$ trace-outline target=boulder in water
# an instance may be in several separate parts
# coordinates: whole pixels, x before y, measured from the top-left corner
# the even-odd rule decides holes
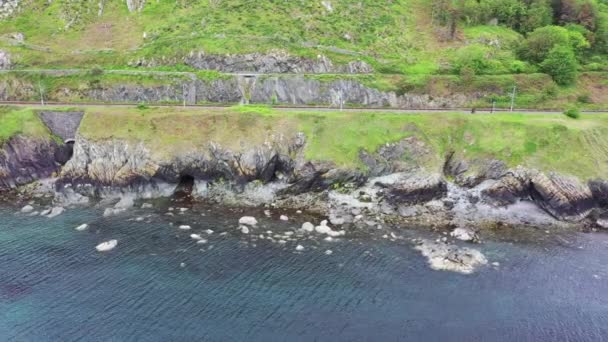
[[[244,216],[239,219],[239,224],[242,225],[254,226],[258,224],[257,220],[253,217],[249,216]]]
[[[34,207],[30,205],[27,205],[23,207],[20,211],[22,213],[30,213],[34,211]]]
[[[297,245],[296,249],[295,247],[296,251],[304,251],[305,248],[301,245]]]
[[[113,249],[117,246],[118,242],[118,241],[114,239],[115,240],[110,240],[99,244],[99,245],[96,246],[96,250],[100,252],[104,252],[109,251]]]
[[[478,241],[479,239],[477,235],[473,230],[466,228],[455,228],[450,234],[450,236],[462,241],[466,241],[471,242]]]
[[[178,228],[182,230],[190,230],[191,228],[191,226],[187,225],[180,225]]]
[[[281,221],[287,221],[289,220],[288,216],[284,215],[281,215],[280,218]]]
[[[477,268],[487,264],[488,262],[484,255],[480,251],[469,248],[461,248],[455,245],[451,245],[439,242],[435,242],[427,240],[421,240],[415,249],[419,251],[426,257],[431,268],[435,270],[439,270],[456,272],[464,274],[472,274]]]
[[[51,209],[50,213],[47,214],[49,215],[45,215],[49,218],[53,218],[62,214],[65,210],[63,207],[55,207]]]
[[[78,231],[83,231],[87,229],[88,228],[88,224],[83,224],[75,228]]]
[[[248,227],[246,226],[241,226],[240,229],[243,234],[249,234],[249,232],[250,232]]]
[[[313,232],[315,230],[315,226],[311,223],[310,222],[306,222],[302,225],[301,229],[307,232]]]

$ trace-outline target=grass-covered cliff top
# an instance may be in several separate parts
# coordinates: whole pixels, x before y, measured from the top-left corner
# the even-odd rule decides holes
[[[10,107],[0,107],[0,145],[8,139],[17,134],[23,134],[28,136],[41,137],[50,137],[50,134],[48,130],[40,120],[34,110],[30,109],[18,109]]]
[[[304,132],[308,140],[305,152],[307,159],[331,161],[342,167],[365,168],[358,156],[361,150],[373,152],[383,145],[414,136],[423,143],[424,156],[412,156],[405,162],[417,162],[430,169],[440,170],[447,154],[452,151],[465,159],[488,158],[501,159],[513,167],[518,165],[575,175],[584,179],[603,177],[608,173],[608,114],[589,114],[575,120],[559,114],[524,114],[512,113],[471,115],[457,113],[401,114],[382,112],[332,112],[286,111],[261,107],[236,107],[224,109],[158,108],[143,109],[110,107],[86,107],[79,133],[85,138],[97,141],[117,139],[132,143],[142,143],[158,158],[169,158],[173,155],[207,147],[212,142],[235,151],[262,145],[268,141],[277,141],[277,137],[292,137],[298,132]],[[50,138],[50,133],[38,118],[36,112],[39,108],[0,107],[0,143],[17,134],[39,137]]]
[[[476,115],[453,113],[419,114],[400,114],[381,112],[320,112],[284,111],[265,108],[238,108],[211,110],[167,108],[136,109],[131,108],[88,108],[79,132],[85,137],[92,140],[121,139],[132,142],[142,142],[158,157],[166,158],[213,142],[236,151],[260,145],[278,136],[292,137],[297,132],[304,132],[309,140],[305,152],[308,159],[331,161],[341,166],[363,168],[359,155],[360,150],[375,151],[383,144],[394,142],[406,137],[415,136],[430,148],[424,159],[424,166],[437,170],[441,168],[446,155],[450,150],[468,159],[483,158],[498,158],[513,166],[522,165],[548,171],[557,171],[585,178],[604,177],[608,171],[608,114],[583,115],[578,121],[559,114],[522,114],[512,113],[488,115]]]

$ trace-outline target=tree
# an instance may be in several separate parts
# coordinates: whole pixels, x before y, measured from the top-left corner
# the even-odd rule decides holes
[[[557,84],[564,85],[568,85],[574,83],[577,75],[578,63],[574,52],[570,46],[558,45],[551,49],[546,58],[541,64],[541,69],[552,77]]]
[[[551,6],[548,0],[535,0],[530,4],[528,8],[525,16],[522,20],[520,27],[520,32],[531,32],[538,28],[552,24],[553,18],[553,11]]]

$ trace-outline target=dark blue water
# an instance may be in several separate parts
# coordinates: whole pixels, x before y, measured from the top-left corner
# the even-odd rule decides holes
[[[224,212],[192,212],[172,217],[144,211],[106,219],[101,216],[102,209],[73,209],[54,219],[15,215],[14,210],[0,209],[0,340],[5,341],[335,341],[598,341],[608,339],[608,236],[601,234],[576,234],[536,243],[486,242],[479,247],[491,261],[501,262],[499,267],[486,267],[471,276],[432,271],[407,240],[392,242],[373,236],[329,242],[307,237],[282,244],[254,240],[235,231],[235,222],[239,216]],[[266,220],[257,231],[289,229],[300,225]],[[109,239],[119,239],[118,248],[108,253],[96,252],[95,245]],[[189,236],[209,228],[215,231],[204,245],[197,244]],[[193,231],[180,231],[168,222],[193,224]],[[129,221],[134,215],[151,215],[143,222]],[[82,233],[73,229],[83,222],[92,226]],[[425,233],[407,230],[401,233],[409,237]],[[294,252],[297,243],[306,247],[303,253]]]

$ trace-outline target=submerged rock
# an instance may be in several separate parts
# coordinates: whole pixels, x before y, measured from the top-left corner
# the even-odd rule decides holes
[[[297,251],[304,251],[305,248],[301,245],[297,245],[295,249]]]
[[[455,245],[451,245],[439,242],[435,242],[427,240],[423,240],[414,248],[419,251],[426,257],[431,268],[436,270],[456,272],[464,274],[470,274],[480,267],[487,264],[488,262],[484,255],[480,251],[469,248],[462,248]]]
[[[108,217],[118,215],[126,211],[126,209],[108,208],[107,207],[104,211],[103,215],[104,217]]]
[[[99,245],[96,246],[96,250],[100,252],[104,252],[109,251],[113,249],[117,246],[118,242],[118,241],[114,239],[99,244]]]

